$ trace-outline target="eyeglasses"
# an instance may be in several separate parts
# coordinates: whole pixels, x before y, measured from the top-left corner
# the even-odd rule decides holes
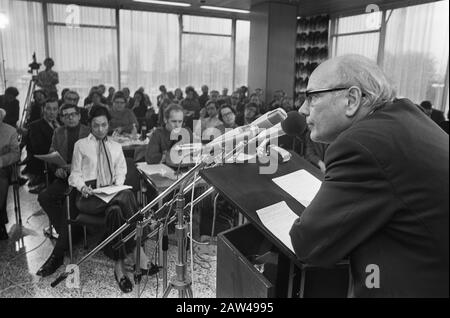
[[[72,118],[79,115],[79,113],[77,112],[73,112],[71,113],[67,113],[62,115],[63,118],[67,119]]]
[[[321,89],[306,91],[304,92],[306,99],[307,103],[309,104],[312,102],[312,98],[313,96],[318,94],[331,92],[345,90],[350,89],[347,87],[338,87],[334,88],[326,89]]]

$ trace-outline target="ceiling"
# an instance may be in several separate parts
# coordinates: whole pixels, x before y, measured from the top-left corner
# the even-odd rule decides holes
[[[285,3],[296,7],[299,15],[306,16],[325,13],[335,16],[335,15],[358,14],[364,13],[368,5],[374,4],[378,5],[380,9],[401,7],[429,2],[437,0],[171,0],[176,1],[191,3],[192,7],[184,8],[135,2],[132,0],[33,0],[35,1],[72,4],[75,3],[82,5],[87,5],[103,7],[119,7],[125,9],[130,9],[154,11],[180,13],[221,16],[249,17],[247,15],[224,13],[203,10],[199,8],[202,5],[220,6],[239,9],[250,10],[252,6],[267,2]]]

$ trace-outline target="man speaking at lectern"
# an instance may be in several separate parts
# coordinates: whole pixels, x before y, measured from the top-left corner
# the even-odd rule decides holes
[[[321,187],[315,198],[293,225],[290,234],[296,254],[303,263],[320,266],[330,266],[349,257],[353,283],[351,296],[362,297],[449,297],[449,136],[408,99],[396,99],[393,90],[380,68],[373,62],[365,57],[354,55],[346,55],[323,62],[311,75],[306,92],[306,99],[299,111],[305,115],[313,141],[329,144],[325,157],[326,173]]]

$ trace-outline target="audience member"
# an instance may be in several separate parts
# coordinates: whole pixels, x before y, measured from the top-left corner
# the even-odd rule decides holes
[[[115,88],[111,86],[110,88],[109,86],[108,92],[108,96],[106,97],[106,101],[109,106],[111,107],[112,105],[112,100],[115,93]]]
[[[47,96],[49,96],[52,92],[57,94],[57,90],[56,86],[59,82],[59,80],[58,73],[52,70],[53,66],[54,66],[54,62],[52,58],[46,58],[43,63],[46,69],[42,71],[37,74],[35,80],[36,78],[36,85],[44,90]]]
[[[174,96],[173,101],[175,103],[180,104],[184,98],[183,93],[183,92],[180,88],[176,88],[174,92]]]
[[[12,126],[3,122],[4,118],[8,115],[4,109],[0,108],[0,240],[7,240],[8,238],[6,227],[8,220],[6,208],[7,202],[9,183],[12,171],[11,165],[20,159],[20,152],[17,133],[15,128]]]
[[[63,88],[65,89],[62,89],[60,98],[58,100],[58,106],[61,107],[64,103],[64,95],[71,89],[67,88]]]
[[[57,100],[50,100],[46,102],[43,110],[43,114],[42,118],[33,122],[29,126],[29,142],[27,146],[27,151],[31,156],[27,166],[27,170],[30,175],[30,181],[29,186],[36,186],[36,188],[30,190],[30,193],[38,194],[45,186],[45,177],[44,173],[45,169],[45,165],[43,161],[33,156],[36,155],[48,154],[51,145],[53,133],[54,131],[59,125],[57,121],[58,105]],[[49,180],[53,180],[53,174],[51,171],[47,171]]]
[[[19,119],[20,111],[19,101],[16,99],[19,94],[17,88],[13,87],[8,87],[5,91],[4,95],[0,96],[0,108],[4,109],[7,115],[3,118],[3,122],[12,126],[16,127]]]
[[[39,89],[34,91],[33,96],[33,102],[30,103],[29,110],[28,118],[27,122],[28,124],[41,118],[43,109],[47,99],[47,93],[43,90]]]
[[[123,133],[132,133],[134,126],[137,130],[138,122],[132,110],[126,108],[125,96],[123,92],[119,91],[115,93],[113,100],[113,105],[110,114],[111,119],[109,121],[109,133],[112,133],[114,131],[120,134]]]
[[[162,101],[168,98],[168,95],[166,87],[164,85],[160,85],[159,89],[160,93],[157,97],[157,107],[160,108]]]
[[[203,109],[206,105],[206,103],[209,99],[209,93],[208,95],[209,89],[207,85],[203,85],[201,88],[202,93],[199,97],[199,103],[201,108]]]
[[[218,111],[219,107],[217,99],[216,101],[210,100],[206,103],[206,107],[205,107],[208,117],[202,119],[198,121],[194,131],[194,135],[200,135],[201,141],[209,141],[217,137],[218,137],[217,132],[224,132],[224,127],[223,122],[219,119],[219,115]]]
[[[225,133],[225,129],[233,129],[239,126],[237,124],[236,121],[236,113],[234,109],[229,105],[228,104],[224,104],[219,110],[219,120],[224,123],[223,124],[224,130]]]
[[[197,119],[199,119],[200,111],[200,105],[195,90],[192,86],[188,86],[185,91],[186,95],[185,99],[182,100],[180,104],[183,108],[185,113],[185,122],[186,126],[192,130],[193,128],[193,121]]]
[[[259,111],[258,105],[253,103],[249,103],[245,106],[244,117],[244,125],[247,125],[254,121],[254,120],[260,116]]]
[[[106,215],[106,236],[110,235],[137,211],[138,207],[134,194],[131,190],[122,190],[108,203],[94,195],[93,189],[113,185],[123,185],[127,174],[127,165],[121,146],[108,137],[110,115],[108,109],[100,106],[94,106],[90,113],[90,126],[91,132],[88,137],[80,139],[75,143],[70,176],[67,183],[79,190],[75,202],[80,213],[92,215]],[[128,293],[132,291],[132,284],[126,274],[124,260],[131,251],[135,250],[135,240],[130,240],[121,248],[116,250],[112,246],[117,242],[117,238],[107,245],[104,249],[105,254],[115,262],[114,271],[114,276],[122,292]],[[148,264],[148,259],[140,246],[141,250],[141,268],[146,269]],[[125,109],[125,101],[122,93],[122,102]],[[128,235],[127,230],[122,235]]]
[[[167,163],[171,166],[173,163],[169,154],[170,150],[173,145],[177,143],[183,128],[184,112],[183,108],[177,104],[170,104],[165,111],[164,118],[164,126],[156,128],[152,133],[146,152],[145,159],[148,164]]]
[[[38,199],[39,203],[51,222],[59,236],[50,256],[36,274],[45,277],[54,273],[63,263],[64,255],[68,248],[68,237],[67,216],[63,212],[65,209],[65,193],[68,188],[68,177],[70,173],[70,167],[75,143],[80,139],[88,136],[90,132],[89,127],[81,124],[79,108],[75,105],[71,104],[63,104],[59,110],[64,126],[55,129],[51,142],[50,152],[57,151],[68,164],[66,167],[62,167],[50,166],[55,175],[55,180],[44,190],[39,194]],[[76,193],[73,190],[70,195],[70,206],[71,218],[74,219],[78,214],[75,204]],[[81,237],[81,228],[73,227],[72,237],[76,240]]]

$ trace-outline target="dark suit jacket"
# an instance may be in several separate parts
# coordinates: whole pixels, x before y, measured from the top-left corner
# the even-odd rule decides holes
[[[71,162],[72,158],[68,158],[68,146],[67,142],[68,140],[66,127],[62,126],[57,128],[54,132],[50,149],[50,151],[58,151],[59,153],[66,162]],[[90,131],[89,127],[81,124],[79,132],[79,139],[87,137],[89,135]]]
[[[32,155],[39,154],[47,154],[49,151],[52,139],[53,133],[53,129],[43,118],[37,120],[30,123],[29,127],[27,151]],[[38,159],[33,156],[30,156],[30,161],[28,164],[28,168],[31,173],[37,175],[44,175],[44,162]]]
[[[295,252],[301,261],[315,265],[330,266],[349,255],[353,280],[354,297],[449,297],[449,136],[408,100],[397,100],[356,123],[339,135],[326,151],[325,162],[327,169],[323,183],[316,197],[294,224],[290,233]],[[366,280],[373,271],[370,267],[371,263],[379,267],[379,288],[366,288]]]

